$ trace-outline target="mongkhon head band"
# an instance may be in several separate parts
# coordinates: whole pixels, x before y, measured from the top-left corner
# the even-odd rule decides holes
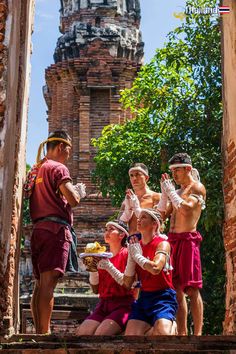
[[[149,177],[149,176],[148,172],[144,170],[141,166],[136,166],[138,167],[131,167],[129,170],[129,174],[130,176],[131,172],[137,171],[142,172],[145,176]]]

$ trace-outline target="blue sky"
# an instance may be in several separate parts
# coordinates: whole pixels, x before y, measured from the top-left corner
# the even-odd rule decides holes
[[[59,26],[59,16],[60,0],[36,0],[34,32],[32,39],[33,45],[33,52],[31,60],[32,67],[31,78],[31,87],[29,105],[28,140],[27,145],[27,154],[26,161],[31,165],[35,162],[38,146],[47,137],[48,131],[46,107],[42,92],[42,87],[45,83],[44,75],[46,67],[50,66],[53,62],[53,54],[56,44],[57,39],[60,35],[58,28]],[[181,20],[174,17],[174,13],[184,12],[186,0],[141,0],[141,27],[143,38],[145,45],[144,49],[145,53],[145,62],[147,62],[154,56],[156,48],[162,47],[166,39],[166,36],[171,30],[180,25]]]

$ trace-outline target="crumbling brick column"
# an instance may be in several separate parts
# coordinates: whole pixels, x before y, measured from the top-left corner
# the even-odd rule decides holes
[[[91,139],[99,137],[104,126],[113,123],[122,123],[131,116],[121,109],[120,98],[120,90],[131,87],[133,81],[141,65],[143,54],[143,44],[141,40],[140,23],[140,9],[139,0],[108,0],[104,1],[92,0],[88,1],[70,0],[61,0],[61,22],[60,27],[62,35],[58,40],[54,55],[55,64],[46,69],[46,85],[44,89],[44,93],[48,108],[49,132],[58,129],[66,129],[73,139],[73,147],[72,158],[68,165],[73,178],[74,182],[81,181],[87,185],[87,198],[81,202],[75,213],[74,223],[78,234],[82,239],[98,237],[105,222],[115,211],[111,206],[109,199],[103,199],[96,186],[91,182],[91,173],[95,166],[94,157],[96,152],[91,143]]]
[[[26,135],[28,101],[29,79],[29,60],[31,49],[31,38],[34,4],[34,0],[27,0],[23,1],[13,0],[0,0],[0,7],[0,108],[0,218],[0,334],[12,333],[17,330],[19,318],[18,317],[18,268],[20,248],[20,228],[22,196],[22,184],[25,173],[25,157]]]
[[[224,106],[223,131],[223,139],[222,143],[224,167],[224,178],[223,183],[225,208],[224,241],[226,253],[226,271],[227,275],[226,294],[226,311],[224,325],[224,334],[236,334],[236,98],[236,12],[236,4],[234,0],[226,0],[222,2],[224,6],[230,6],[230,13],[222,16],[223,20],[222,50],[223,62]]]

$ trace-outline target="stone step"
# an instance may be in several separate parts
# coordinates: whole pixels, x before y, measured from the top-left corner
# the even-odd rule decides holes
[[[236,354],[236,336],[173,336],[153,336],[149,337],[139,336],[131,336],[127,337],[121,336],[82,336],[78,337],[74,336],[36,335],[15,335],[6,340],[0,340],[0,348],[1,354],[31,354],[42,353],[49,354],[53,353],[58,354],[73,354],[78,353],[83,354],[87,353],[112,354],[137,354],[156,353],[160,354],[171,353],[185,354],[190,353]]]

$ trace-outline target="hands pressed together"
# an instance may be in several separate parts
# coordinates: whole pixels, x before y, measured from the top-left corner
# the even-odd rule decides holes
[[[77,184],[73,186],[75,190],[79,195],[81,199],[85,197],[86,195],[86,185],[83,183],[77,183]]]

